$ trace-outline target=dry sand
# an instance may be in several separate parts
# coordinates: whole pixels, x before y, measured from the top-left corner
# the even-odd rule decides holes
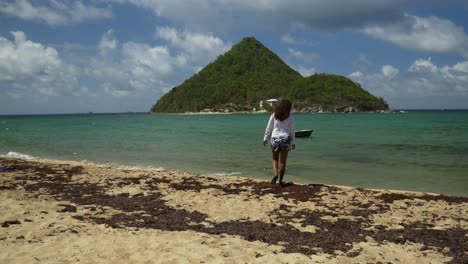
[[[129,170],[71,162],[44,160],[27,160],[0,158],[0,166],[16,166],[14,172],[0,172],[0,263],[276,263],[468,263],[468,198],[397,191],[360,189],[315,184],[309,185],[294,184],[281,188],[262,181],[237,177],[212,177],[175,171],[159,171]]]

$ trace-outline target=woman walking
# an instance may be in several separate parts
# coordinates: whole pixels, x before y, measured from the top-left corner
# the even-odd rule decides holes
[[[283,179],[286,167],[286,163],[289,151],[295,148],[295,141],[294,118],[291,114],[291,102],[287,100],[282,100],[271,115],[266,128],[263,141],[264,146],[266,146],[268,136],[271,136],[270,140],[272,152],[272,163],[274,176],[270,184],[275,184],[278,179],[278,168],[279,170],[279,182],[280,186],[284,186]]]

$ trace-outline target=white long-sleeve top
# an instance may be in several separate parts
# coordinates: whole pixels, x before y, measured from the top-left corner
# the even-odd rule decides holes
[[[282,121],[279,120],[275,118],[274,113],[270,116],[267,126],[266,127],[266,128],[264,136],[264,140],[267,140],[268,136],[277,137],[290,136],[292,141],[292,144],[295,144],[295,133],[294,122],[294,118],[290,113],[289,117]]]

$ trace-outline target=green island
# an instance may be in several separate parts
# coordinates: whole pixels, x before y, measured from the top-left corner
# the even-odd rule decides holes
[[[374,111],[388,111],[389,107],[386,101],[373,95],[361,87],[361,85],[343,76],[323,73],[305,77],[287,65],[274,53],[253,37],[246,37],[236,44],[227,52],[221,55],[215,60],[178,86],[173,88],[156,102],[151,109],[150,113],[220,112],[224,113],[270,111],[273,104],[266,101],[274,98],[275,100],[288,99],[293,103],[295,112],[351,112]]]

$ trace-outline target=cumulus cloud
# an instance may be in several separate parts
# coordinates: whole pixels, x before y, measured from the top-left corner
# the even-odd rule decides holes
[[[459,63],[458,63],[453,66],[453,69],[460,72],[464,72],[468,73],[468,61],[463,62]],[[468,78],[468,75],[465,77]]]
[[[295,68],[303,77],[307,77],[312,75],[316,73],[317,72],[315,68],[313,67],[308,68],[303,66],[296,66]]]
[[[399,70],[390,65],[383,65],[381,71],[383,76],[390,78],[392,78],[396,76],[399,72]]]
[[[302,45],[315,46],[319,45],[319,42],[317,41],[309,41],[302,39],[296,38],[289,34],[283,34],[280,39],[281,42],[285,44],[292,45]]]
[[[126,42],[119,46],[110,29],[103,34],[100,42],[95,44],[102,50],[113,50],[112,54],[108,52],[103,53],[101,58],[89,57],[78,60],[74,63],[65,61],[56,49],[29,40],[24,32],[18,31],[11,32],[12,41],[0,35],[0,94],[2,94],[0,104],[7,105],[5,100],[21,100],[23,106],[9,109],[20,109],[27,108],[31,105],[36,105],[36,109],[46,109],[61,106],[61,112],[66,112],[70,109],[119,109],[126,106],[120,111],[149,108],[156,98],[171,87],[174,80],[178,80],[175,69],[183,71],[180,67],[182,59],[177,56],[172,56],[166,46],[151,46],[146,44],[131,42]],[[60,98],[69,103],[62,103],[52,98]],[[56,105],[49,107],[47,102],[52,102]],[[133,101],[130,106],[126,101]],[[2,112],[7,111],[2,106]],[[112,95],[111,99],[105,95]]]
[[[299,43],[295,38],[288,34],[285,34],[281,36],[281,42],[282,42],[286,44],[295,45]]]
[[[179,58],[181,63],[188,59],[197,62],[201,62],[205,63],[210,61],[231,48],[231,44],[226,43],[221,39],[210,34],[206,34],[186,31],[178,31],[177,29],[170,27],[157,27],[155,34],[156,38],[167,41],[171,46],[182,51],[181,57]]]
[[[354,73],[349,74],[349,77],[356,80],[361,80],[361,78],[365,75],[362,72],[358,71],[356,72],[352,72]]]
[[[22,78],[34,76],[40,73],[45,73],[48,69],[60,67],[61,61],[56,50],[28,40],[24,32],[20,31],[10,31],[14,38],[13,42],[0,36],[0,67],[2,74],[0,75],[0,79],[5,80],[16,80]]]
[[[92,60],[90,67],[92,68],[91,76],[97,80],[103,90],[109,94],[115,96],[123,96],[134,95],[142,91],[151,89],[154,90],[160,90],[167,87],[167,82],[174,73],[174,69],[178,64],[178,58],[171,56],[167,47],[161,46],[150,46],[146,44],[131,42],[125,42],[122,46],[112,57],[102,60]]]
[[[396,0],[392,1],[380,0],[356,0],[344,1],[338,0],[320,1],[312,0],[308,1],[300,0],[283,1],[277,0],[264,0],[260,1],[242,0],[207,0],[199,2],[195,1],[173,0],[100,0],[105,2],[124,3],[130,4],[150,10],[158,16],[170,19],[175,25],[192,30],[205,31],[215,31],[220,34],[224,33],[228,30],[262,28],[273,29],[280,32],[287,32],[291,29],[310,29],[315,31],[330,32],[342,30],[355,30],[371,37],[392,43],[403,48],[421,51],[438,52],[456,52],[468,58],[468,39],[462,27],[448,20],[433,16],[429,17],[421,17],[405,14],[404,9],[412,2],[405,0]],[[298,40],[288,34],[283,34],[281,42],[291,45],[298,44]]]
[[[409,15],[405,15],[401,21],[385,25],[369,25],[361,29],[363,33],[372,37],[393,43],[403,48],[420,51],[439,52],[452,52],[461,54],[468,58],[468,37],[465,33],[463,27],[457,26],[451,21],[432,16],[433,17],[420,17]]]
[[[179,31],[174,28],[162,27],[156,29],[156,37],[165,41],[168,45],[159,45],[153,46],[143,43],[131,42],[124,42],[119,48],[118,41],[113,35],[113,31],[109,30],[103,34],[99,45],[103,58],[99,59],[93,59],[90,66],[91,70],[87,74],[98,81],[102,90],[113,96],[120,97],[139,94],[145,91],[153,91],[160,94],[167,91],[200,68],[198,64],[202,62],[207,63],[221,53],[225,51],[228,47],[221,39],[210,34],[191,33],[187,31]],[[109,50],[110,48],[113,52],[102,52]]]
[[[124,58],[124,63],[132,65],[132,73],[134,77],[141,78],[151,78],[151,74],[155,74],[158,76],[166,75],[172,71],[172,65],[175,60],[169,53],[167,47],[162,46],[158,46],[152,47],[148,45],[130,42],[124,44],[123,50]]]
[[[1,113],[11,113],[32,112],[24,109],[36,109],[40,112],[113,111],[141,111],[148,110],[158,97],[180,83],[201,67],[199,63],[213,59],[228,47],[220,38],[207,34],[199,34],[175,31],[174,39],[167,35],[161,35],[168,45],[152,45],[130,41],[120,42],[114,35],[114,30],[110,29],[102,34],[99,42],[95,44],[93,51],[84,52],[80,49],[67,49],[67,56],[63,58],[57,49],[28,39],[25,33],[20,31],[11,32],[11,40],[0,35],[0,105]],[[206,58],[195,58],[196,53],[206,54]],[[97,57],[95,51],[101,55]]]
[[[180,30],[170,27],[157,27],[155,33],[156,38],[164,41],[168,44],[152,46],[144,43],[131,42],[124,42],[119,48],[118,41],[113,35],[113,31],[109,30],[102,35],[99,46],[103,59],[93,59],[91,65],[92,71],[88,73],[99,82],[102,90],[113,96],[120,97],[138,94],[150,90],[160,93],[166,92],[187,77],[200,69],[199,64],[206,64],[230,48],[230,44],[226,44],[223,40],[211,34],[204,34]],[[114,51],[112,53],[106,52],[110,50]]]
[[[9,1],[0,4],[0,12],[8,15],[17,17],[26,20],[36,21],[49,24],[50,25],[63,25],[88,21],[112,17],[112,10],[108,7],[97,7],[83,4],[82,1],[77,1],[67,0],[63,1],[51,0],[40,2],[31,2],[28,0],[17,0],[13,2]]]
[[[320,59],[320,54],[315,52],[308,52],[295,49],[291,48],[288,48],[288,52],[286,56],[286,62],[303,76],[303,77],[307,77],[317,72],[316,68],[312,66],[316,61]]]
[[[72,65],[63,62],[56,49],[28,40],[25,32],[19,31],[12,31],[13,41],[0,36],[0,83],[3,88],[2,90],[13,96],[18,97],[32,91],[44,95],[56,95],[76,92],[80,89],[77,83],[77,69]]]
[[[349,74],[348,77],[361,84],[372,93],[387,99],[392,103],[397,104],[402,101],[413,99],[413,105],[424,105],[424,107],[431,107],[430,105],[446,104],[451,101],[457,102],[458,107],[463,108],[468,107],[468,60],[452,65],[439,66],[433,63],[431,59],[426,59],[416,59],[405,71],[401,71],[390,65],[383,65],[380,72],[374,73],[364,73],[359,71]]]
[[[302,61],[306,63],[310,63],[319,59],[320,58],[320,54],[315,52],[308,52],[297,50],[292,48],[288,48],[288,56],[293,59]]]
[[[354,67],[359,69],[360,72],[367,72],[372,65],[371,61],[369,60],[368,55],[364,53],[360,53],[356,62],[354,63],[353,64]]]
[[[116,49],[118,44],[118,42],[116,38],[114,37],[112,28],[106,32],[106,33],[101,36],[101,39],[98,45],[101,55],[105,55],[109,52]]]
[[[427,58],[429,59],[418,59],[409,67],[408,71],[411,72],[423,72],[421,71],[428,72],[432,72],[434,73],[438,71],[439,70],[437,66],[432,63],[431,58]]]

